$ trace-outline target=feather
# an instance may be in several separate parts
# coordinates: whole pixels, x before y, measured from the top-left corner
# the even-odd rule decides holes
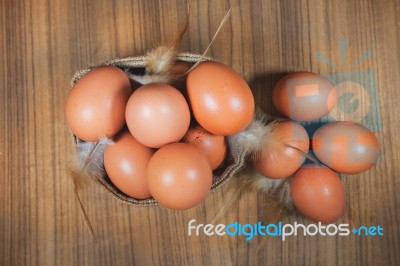
[[[160,46],[148,52],[146,56],[146,75],[157,75],[168,74],[176,60],[178,53],[178,44],[176,43],[175,45],[169,48],[165,46]]]
[[[76,163],[77,169],[83,174],[81,175],[90,176],[95,179],[102,178],[104,174],[103,159],[103,155],[104,149],[107,144],[112,144],[112,140],[106,138],[102,138],[99,142],[87,142],[77,139],[76,143],[76,147],[77,161]]]
[[[270,117],[258,110],[254,116],[252,121],[248,127],[244,130],[232,136],[228,136],[228,141],[229,147],[234,158],[236,158],[240,151],[244,153],[249,156],[259,153],[263,146],[265,139],[270,139],[272,133],[275,125],[279,120],[272,120]]]
[[[93,228],[90,221],[81,199],[79,195],[79,191],[82,187],[82,182],[85,181],[82,177],[81,173],[75,169],[71,169],[70,172],[71,177],[73,181],[74,189],[74,193],[78,201],[82,217],[86,226],[87,227],[92,238],[97,245],[99,243],[98,242]]]
[[[201,57],[187,72],[182,75],[176,76],[171,73],[171,69],[177,59],[179,52],[179,47],[181,42],[184,35],[188,29],[189,24],[190,9],[188,5],[188,13],[185,25],[173,42],[167,45],[159,46],[152,50],[147,53],[145,57],[145,67],[146,71],[145,75],[136,75],[128,73],[128,76],[133,80],[143,85],[155,82],[169,83],[182,77],[186,75],[196,67],[200,62],[205,60],[205,56],[208,52],[219,33],[229,17],[231,12],[231,9],[228,10],[221,22],[214,35]]]
[[[243,193],[255,193],[260,192],[272,199],[279,204],[276,216],[280,216],[284,208],[285,209],[290,211],[294,209],[290,193],[290,178],[282,179],[273,179],[267,178],[263,176],[250,167],[246,169],[235,175],[235,177],[238,181],[237,188],[229,198],[224,204],[215,217],[212,223],[214,223],[224,216],[229,209],[236,201],[240,199]]]
[[[127,74],[130,78],[139,83],[144,85],[150,83],[156,82],[169,83],[175,79],[171,72],[172,67],[176,61],[179,53],[178,49],[184,35],[187,31],[189,26],[189,22],[190,10],[188,5],[188,12],[185,24],[181,31],[180,31],[178,35],[170,44],[164,45],[159,46],[154,49],[149,51],[144,58],[145,62],[145,67],[146,71],[145,75],[139,75]]]
[[[172,79],[173,79],[171,74],[169,73],[157,75],[136,75],[129,73],[127,73],[128,77],[133,80],[139,83],[140,84],[145,85],[151,83],[156,83],[154,82],[161,83],[170,83]]]
[[[272,198],[280,204],[279,216],[283,209],[292,210],[293,206],[290,194],[289,178],[283,179],[271,179],[263,176],[252,167],[248,166],[245,170],[238,173],[235,177],[238,181],[238,185],[235,191],[217,214],[213,221],[217,221],[219,219],[225,214],[232,204],[238,200],[244,192],[256,192],[260,191],[267,196]],[[270,140],[272,137],[275,125],[281,120],[277,119],[273,119],[259,110],[257,110],[250,125],[244,130],[236,135],[228,137],[228,143],[230,151],[235,161],[238,160],[240,154],[244,154],[248,157],[256,156],[261,152],[264,142]]]
[[[178,54],[178,47],[173,47],[169,48],[165,46],[160,46],[150,51],[149,51],[145,57],[146,72],[145,75],[140,75],[128,74],[129,78],[143,85],[155,82],[170,83],[176,78],[172,75],[171,70],[172,67],[176,61]]]
[[[237,179],[238,184],[236,189],[226,202],[225,200],[223,204],[224,205],[220,209],[217,214],[214,218],[211,223],[214,224],[222,217],[223,217],[232,205],[238,200],[239,200],[243,192],[246,191],[250,183],[254,181],[254,177],[250,176],[248,171],[244,170],[235,175],[235,179]]]
[[[79,139],[75,138],[76,155],[76,159],[74,163],[71,167],[69,171],[70,176],[73,182],[74,189],[74,193],[78,201],[82,217],[86,226],[88,229],[95,243],[97,243],[97,241],[95,233],[81,199],[79,193],[85,183],[86,184],[90,179],[97,181],[105,176],[105,171],[103,165],[103,154],[105,146],[113,142],[109,139],[105,138],[101,138],[99,142],[86,142]]]
[[[225,15],[215,33],[213,37],[205,50],[202,55],[202,58],[195,63],[187,72],[177,78],[187,75],[190,72],[196,67],[198,66],[198,64],[205,60],[204,59],[204,58],[208,52],[216,38],[229,17],[230,17],[231,12],[231,8],[230,8]]]
[[[259,191],[270,196],[278,201],[285,209],[289,210],[293,210],[293,203],[290,194],[290,178],[278,179],[271,179],[263,176],[257,172],[254,172],[253,175],[255,176],[254,181],[249,184],[249,189],[253,191]]]

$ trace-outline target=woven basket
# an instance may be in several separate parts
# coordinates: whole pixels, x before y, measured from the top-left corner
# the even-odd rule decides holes
[[[245,165],[245,160],[246,154],[242,150],[239,143],[235,141],[230,142],[228,137],[229,154],[222,166],[215,170],[211,190],[213,190],[227,182],[230,178],[240,171]],[[129,57],[110,60],[102,64],[93,66],[77,71],[74,75],[71,81],[71,87],[83,76],[95,67],[110,65],[115,66],[127,72],[136,73],[144,73],[145,67],[145,56],[139,56],[137,57]],[[143,200],[130,197],[121,192],[115,187],[106,174],[104,168],[103,169],[104,173],[102,178],[97,179],[99,184],[114,197],[126,203],[139,206],[150,206],[158,204],[156,200],[152,198]],[[213,60],[212,58],[208,58],[200,55],[188,53],[181,53],[177,56],[177,60],[192,63],[194,63],[200,60]],[[82,141],[74,135],[73,136],[75,146]]]

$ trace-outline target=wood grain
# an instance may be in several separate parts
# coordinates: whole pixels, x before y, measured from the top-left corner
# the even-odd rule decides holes
[[[232,16],[211,48],[210,55],[228,64],[243,75],[251,85],[258,105],[268,112],[275,113],[271,103],[271,88],[284,73],[300,70],[307,70],[325,74],[356,71],[369,69],[376,80],[381,126],[375,131],[381,146],[381,158],[376,167],[363,174],[343,177],[348,197],[346,211],[340,222],[352,225],[381,225],[384,229],[384,237],[319,237],[299,236],[283,240],[272,237],[257,237],[248,243],[244,237],[187,236],[187,223],[194,218],[199,223],[209,223],[233,193],[237,184],[234,180],[210,194],[205,203],[188,211],[176,212],[157,207],[143,208],[120,203],[94,184],[86,185],[81,195],[98,237],[98,245],[94,244],[82,221],[67,169],[72,160],[72,140],[64,119],[64,105],[71,77],[76,70],[117,57],[143,54],[147,49],[173,39],[185,19],[187,2],[182,0],[154,1],[62,0],[0,0],[0,227],[0,265],[281,265],[400,265],[400,183],[399,172],[400,154],[398,150],[400,143],[400,95],[398,85],[400,81],[400,2],[396,0],[319,1],[315,0],[259,0],[249,1],[231,0],[191,1],[190,29],[182,42],[181,50],[200,53],[205,49],[225,12],[232,6]],[[236,221],[243,223],[269,222],[275,218],[272,204],[262,194],[250,193],[243,196],[220,222],[225,224]],[[295,212],[282,218],[283,223],[309,222]],[[317,59],[318,51],[333,60],[337,66],[336,71]],[[341,64],[340,40],[346,40],[348,45],[344,68]],[[373,55],[352,69],[347,68],[369,49]],[[368,107],[360,100],[361,111]]]

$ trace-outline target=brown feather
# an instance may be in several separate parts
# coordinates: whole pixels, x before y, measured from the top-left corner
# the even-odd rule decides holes
[[[86,184],[91,180],[98,180],[103,177],[105,173],[103,165],[103,152],[106,145],[111,142],[109,139],[104,138],[99,142],[86,142],[76,139],[75,148],[76,146],[76,159],[73,166],[70,168],[69,173],[73,183],[74,189],[74,193],[78,201],[82,217],[86,226],[88,229],[91,236],[95,243],[97,243],[97,239],[92,225],[83,204],[79,193],[85,183]]]
[[[214,222],[221,218],[228,210],[234,202],[238,200],[244,192],[256,192],[260,191],[265,195],[273,199],[280,204],[277,213],[281,214],[283,209],[292,210],[293,206],[290,193],[289,179],[270,179],[261,175],[251,167],[249,167],[235,176],[235,178],[239,180],[237,188],[230,198],[229,198],[213,220]],[[234,159],[237,153],[244,152],[249,158],[256,156],[261,150],[265,141],[271,140],[275,125],[281,120],[273,119],[259,110],[258,110],[249,126],[241,132],[228,138],[229,147]]]
[[[202,58],[206,58],[205,57],[212,45],[222,28],[225,23],[230,16],[231,12],[231,8],[230,8],[225,15],[215,33],[213,36],[213,37],[205,50],[202,55]],[[180,78],[186,75],[191,72],[194,68],[198,66],[198,64],[205,60],[204,59],[200,59],[185,73],[175,78]]]
[[[80,171],[76,171],[76,169],[71,169],[70,171],[70,175],[72,179],[74,188],[74,193],[78,201],[82,217],[84,221],[86,227],[87,227],[92,238],[95,243],[98,244],[98,242],[93,228],[88,216],[81,199],[79,194],[79,190],[82,189],[83,182],[87,179],[82,179],[82,174]]]
[[[188,9],[188,13],[186,19],[185,24],[181,31],[179,32],[177,37],[169,44],[159,46],[151,50],[147,53],[145,57],[146,71],[145,75],[136,75],[128,74],[129,77],[142,85],[155,82],[170,83],[175,77],[171,73],[171,69],[177,59],[179,52],[179,47],[181,42],[184,35],[187,31],[189,26],[190,9]]]

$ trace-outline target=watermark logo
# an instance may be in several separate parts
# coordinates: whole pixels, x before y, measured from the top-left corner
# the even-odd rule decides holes
[[[265,225],[260,222],[253,224],[246,223],[245,225],[238,222],[231,223],[227,225],[223,224],[219,224],[215,225],[211,224],[197,224],[195,219],[193,219],[188,222],[188,236],[198,236],[202,235],[207,236],[237,236],[245,236],[247,241],[251,240],[256,236],[262,236],[279,237],[283,242],[289,237],[301,235],[306,236],[314,236],[318,235],[323,236],[348,236],[352,234],[356,236],[383,236],[383,227],[379,226],[361,226],[357,228],[355,227],[351,229],[350,224],[331,224],[325,225],[320,222],[317,224],[312,224],[306,225],[296,222],[293,224],[283,224],[282,222],[274,223],[270,223]]]
[[[372,226],[366,227],[368,226],[361,226],[357,228],[355,226],[351,231],[354,235],[361,236],[383,236],[383,227],[379,226]]]
[[[330,59],[321,52],[316,52],[316,58],[321,62],[325,64],[331,68],[332,73],[322,74],[334,84],[338,92],[338,104],[329,115],[328,121],[350,121],[359,123],[375,132],[381,129],[381,118],[376,73],[371,69],[360,69],[360,64],[373,56],[372,51],[368,49],[352,63],[346,63],[348,47],[348,42],[345,40],[339,40],[340,56],[340,62],[336,62],[337,60]]]

